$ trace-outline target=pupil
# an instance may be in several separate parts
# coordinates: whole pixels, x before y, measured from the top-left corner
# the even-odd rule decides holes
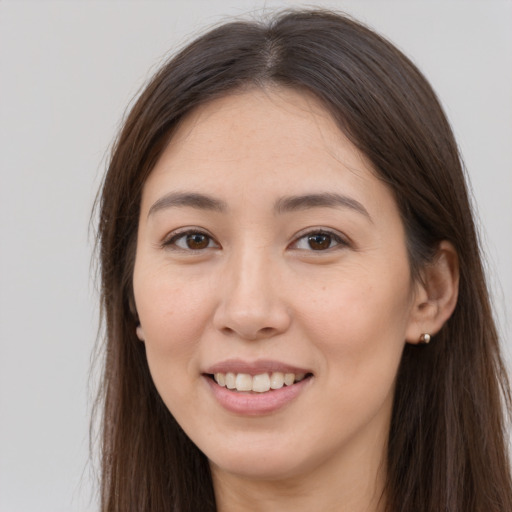
[[[187,245],[190,249],[194,249],[195,250],[199,249],[203,249],[207,247],[209,242],[208,237],[205,235],[201,234],[197,233],[199,234],[192,234],[188,235],[186,239]]]
[[[308,241],[310,246],[313,250],[319,250],[328,249],[331,243],[331,236],[326,234],[315,234],[317,235],[312,235],[308,237]]]

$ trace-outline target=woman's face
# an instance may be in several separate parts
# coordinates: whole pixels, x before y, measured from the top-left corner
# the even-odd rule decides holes
[[[161,397],[182,428],[211,461],[213,471],[259,478],[284,478],[307,474],[318,468],[337,468],[344,464],[364,464],[381,460],[387,438],[396,373],[405,341],[411,337],[415,286],[411,280],[403,226],[391,191],[375,176],[363,155],[346,139],[316,99],[290,90],[278,88],[237,93],[201,106],[182,123],[145,184],[142,199],[133,284],[140,325],[138,334],[145,344],[150,371]]]

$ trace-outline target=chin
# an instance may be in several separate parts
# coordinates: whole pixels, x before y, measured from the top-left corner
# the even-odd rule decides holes
[[[307,453],[301,453],[297,449],[297,445],[287,445],[280,441],[262,447],[262,443],[254,442],[250,448],[233,443],[228,446],[220,446],[206,454],[213,470],[238,476],[242,478],[258,480],[284,480],[296,477],[308,472],[308,468],[314,465]]]
[[[272,456],[265,456],[261,454],[247,457],[247,454],[239,455],[232,459],[225,459],[221,460],[217,463],[209,459],[211,467],[216,469],[221,472],[230,474],[244,479],[272,481],[289,479],[301,474],[301,464],[289,459],[282,460]]]

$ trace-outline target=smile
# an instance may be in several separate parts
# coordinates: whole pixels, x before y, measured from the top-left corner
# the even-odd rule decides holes
[[[249,362],[236,359],[222,362],[210,367],[202,374],[205,382],[218,403],[225,409],[236,414],[252,416],[275,413],[292,402],[309,388],[313,380],[314,374],[306,369],[275,361],[263,360]]]
[[[301,381],[308,375],[304,373],[285,373],[281,372],[263,373],[252,376],[246,373],[231,373],[233,372],[223,373],[218,372],[213,375],[214,380],[220,386],[231,390],[235,390],[241,392],[250,392],[263,393],[282,388],[284,386],[290,386]]]

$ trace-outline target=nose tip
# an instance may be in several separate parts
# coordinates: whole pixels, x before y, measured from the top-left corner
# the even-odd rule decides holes
[[[214,326],[225,335],[236,335],[246,340],[256,340],[270,338],[286,331],[290,325],[291,317],[289,310],[285,302],[275,288],[275,282],[271,282],[260,273],[238,273],[238,278],[232,274],[222,288],[220,301],[214,315]]]
[[[254,341],[262,339],[270,338],[283,332],[287,329],[289,323],[285,315],[269,311],[265,314],[261,314],[254,310],[251,311],[234,313],[233,311],[224,310],[224,313],[217,315],[217,326],[225,335],[236,335],[248,341]]]

